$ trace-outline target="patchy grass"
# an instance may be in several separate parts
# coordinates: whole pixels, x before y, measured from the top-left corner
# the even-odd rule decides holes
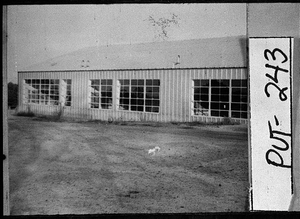
[[[234,125],[239,125],[240,123],[236,121],[235,121],[229,117],[224,117],[221,121],[217,122],[208,122],[206,123],[201,121],[183,122],[165,122],[143,121],[125,121],[121,119],[115,119],[117,120],[110,119],[106,120],[92,119],[83,119],[67,118],[63,117],[61,112],[56,113],[58,114],[50,115],[37,115],[30,111],[28,112],[20,112],[16,114],[19,116],[36,117],[35,120],[43,121],[56,122],[63,122],[86,123],[93,123],[110,125],[133,126],[142,126],[157,127],[174,126],[178,126],[179,128],[186,129],[191,129],[202,126],[211,126]]]
[[[62,118],[60,117],[62,116],[56,115],[36,115],[36,118],[35,116],[34,120],[39,121],[54,122],[63,122],[65,121],[72,122],[73,120],[70,120],[70,121],[66,119]],[[75,122],[78,122],[76,121],[74,119],[74,123]]]
[[[236,122],[229,117],[224,117],[223,120],[217,123],[219,125],[236,125],[240,123]]]
[[[22,112],[19,112],[15,115],[19,116],[28,117],[35,117],[36,116],[33,112],[29,111],[29,112],[24,111],[20,111]]]

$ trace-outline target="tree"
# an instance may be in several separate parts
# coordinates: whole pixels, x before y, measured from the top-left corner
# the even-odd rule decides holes
[[[12,108],[13,108],[17,107],[18,103],[18,84],[15,84],[11,82],[9,82],[8,85],[8,106]]]
[[[163,17],[156,19],[152,16],[149,16],[147,20],[149,21],[152,26],[157,27],[158,31],[157,29],[158,34],[155,37],[165,40],[168,38],[169,38],[168,32],[170,27],[174,26],[179,26],[179,22],[180,18],[175,14],[173,13],[170,18]]]

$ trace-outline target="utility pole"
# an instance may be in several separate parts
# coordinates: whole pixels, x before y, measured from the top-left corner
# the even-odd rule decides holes
[[[9,200],[9,179],[8,164],[9,166],[8,159],[8,131],[7,118],[8,114],[7,105],[8,107],[7,100],[7,47],[7,6],[3,6],[3,10],[2,37],[3,41],[2,46],[3,68],[2,72],[3,86],[3,215],[9,215],[10,213]]]

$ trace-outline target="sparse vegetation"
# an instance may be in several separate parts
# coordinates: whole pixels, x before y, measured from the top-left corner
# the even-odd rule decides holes
[[[27,111],[21,111],[16,114],[18,116],[31,117],[35,117],[36,116],[34,112],[32,112],[30,106],[28,106],[27,109]]]
[[[20,111],[22,112],[19,112],[15,115],[19,116],[30,117],[35,117],[36,116],[33,112],[29,111]]]
[[[229,117],[224,117],[223,120],[217,123],[219,125],[233,125],[238,124]]]
[[[61,120],[62,117],[64,113],[64,107],[60,102],[59,109],[56,116],[54,118],[57,120]]]

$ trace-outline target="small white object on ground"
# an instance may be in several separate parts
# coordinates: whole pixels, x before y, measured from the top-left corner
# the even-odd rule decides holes
[[[148,154],[150,154],[154,155],[156,151],[160,151],[160,147],[156,146],[155,148],[151,149],[148,150]]]

